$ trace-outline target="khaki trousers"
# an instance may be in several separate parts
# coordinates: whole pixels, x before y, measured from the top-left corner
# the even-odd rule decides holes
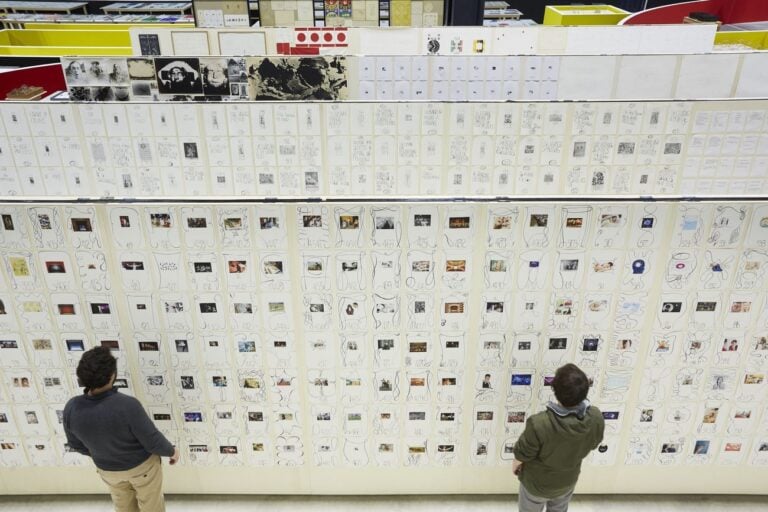
[[[165,505],[162,490],[162,469],[161,460],[158,455],[152,455],[143,463],[129,470],[121,471],[109,471],[97,469],[98,474],[108,486],[116,512],[165,512]]]

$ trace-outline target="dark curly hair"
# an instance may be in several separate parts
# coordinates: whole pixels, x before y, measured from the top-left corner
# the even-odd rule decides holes
[[[88,389],[95,389],[104,386],[109,382],[112,375],[116,373],[117,362],[107,347],[100,346],[87,351],[82,356],[77,367],[76,374],[81,385]]]
[[[566,407],[574,407],[586,399],[590,385],[589,381],[585,373],[577,366],[571,363],[569,363],[557,369],[552,385],[555,396],[560,403]]]

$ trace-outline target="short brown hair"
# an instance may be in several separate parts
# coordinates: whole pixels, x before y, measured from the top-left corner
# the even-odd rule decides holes
[[[579,367],[571,363],[569,363],[557,369],[552,385],[555,396],[560,403],[566,407],[572,407],[577,405],[583,401],[587,396],[590,384],[586,375]]]

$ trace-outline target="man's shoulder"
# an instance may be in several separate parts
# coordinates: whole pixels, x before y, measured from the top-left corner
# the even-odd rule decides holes
[[[117,391],[108,397],[109,400],[113,402],[118,403],[123,407],[141,405],[137,398],[129,395],[121,393]]]
[[[73,407],[77,405],[78,403],[82,403],[85,399],[84,395],[82,394],[70,398],[66,403],[64,409],[65,412],[69,410]]]
[[[602,413],[600,409],[594,405],[590,405],[590,406],[587,410],[587,414],[592,417],[593,417],[595,421],[599,424],[604,424],[604,418]]]
[[[538,427],[548,422],[548,415],[549,413],[547,409],[541,411],[530,416],[529,420],[533,427]]]

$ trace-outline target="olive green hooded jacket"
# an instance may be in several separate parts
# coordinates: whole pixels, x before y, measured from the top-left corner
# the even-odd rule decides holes
[[[531,495],[546,498],[554,498],[564,495],[575,486],[580,472],[582,459],[602,441],[604,430],[604,420],[601,412],[597,407],[591,406],[586,401],[570,410],[557,404],[549,404],[546,410],[529,417],[524,431],[513,448],[515,459],[523,463],[519,478],[521,483]]]

